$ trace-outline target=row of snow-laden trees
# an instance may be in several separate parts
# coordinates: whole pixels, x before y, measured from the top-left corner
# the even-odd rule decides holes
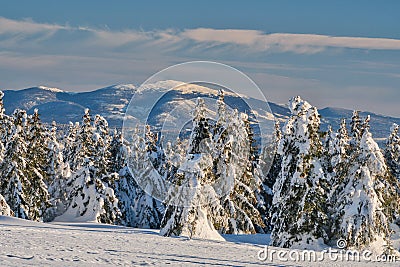
[[[277,150],[268,147],[260,153],[249,117],[236,111],[228,112],[221,92],[217,101],[217,118],[215,122],[207,119],[205,104],[200,98],[195,109],[191,134],[187,140],[178,140],[163,147],[157,135],[148,127],[136,129],[129,144],[117,130],[110,131],[106,120],[98,115],[92,117],[87,109],[81,123],[70,124],[68,129],[58,130],[55,123],[49,126],[42,125],[37,109],[30,115],[18,108],[11,116],[5,115],[0,93],[0,213],[37,221],[67,220],[93,221],[137,227],[160,228],[163,235],[179,235],[219,239],[221,233],[230,234],[271,232],[271,245],[283,247],[310,247],[317,243],[333,244],[337,239],[344,239],[348,246],[362,249],[376,242],[383,244],[382,251],[391,251],[391,224],[397,222],[399,215],[400,144],[399,127],[394,125],[383,153],[373,139],[369,130],[369,118],[361,119],[356,111],[348,124],[343,120],[338,130],[321,131],[318,110],[299,97],[292,98],[289,104],[291,114],[281,130],[277,122],[274,136]],[[268,173],[263,172],[264,158],[273,158],[273,163]],[[148,182],[145,191],[139,185],[144,180]],[[166,194],[162,201],[152,197]],[[175,186],[165,187],[165,181]]]
[[[320,131],[320,116],[316,108],[296,96],[290,101],[289,106],[292,114],[283,127],[282,137],[279,143],[278,152],[281,163],[281,167],[273,188],[274,195],[270,209],[273,228],[271,235],[272,244],[276,246],[291,247],[305,247],[316,242],[323,242],[328,243],[340,239],[344,239],[349,247],[364,248],[375,244],[385,244],[377,249],[383,252],[388,252],[392,249],[390,239],[392,232],[390,225],[398,219],[399,213],[399,178],[398,173],[400,145],[398,133],[398,126],[395,125],[387,143],[384,155],[373,138],[369,130],[369,116],[362,121],[358,112],[354,112],[349,126],[343,119],[337,132],[333,132],[331,128],[326,132]]]

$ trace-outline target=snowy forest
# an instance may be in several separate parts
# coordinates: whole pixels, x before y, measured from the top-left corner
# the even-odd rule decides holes
[[[86,109],[80,122],[71,123],[67,126],[54,122],[50,125],[42,124],[38,109],[29,115],[25,110],[16,109],[11,116],[5,114],[2,95],[0,91],[0,214],[36,221],[89,221],[133,227],[159,229],[161,235],[222,239],[221,234],[240,234],[271,233],[271,245],[279,247],[308,248],[321,244],[333,244],[339,239],[346,240],[348,247],[362,249],[377,243],[382,244],[382,252],[390,253],[394,248],[391,243],[392,224],[400,222],[400,143],[399,126],[394,124],[384,148],[380,149],[370,132],[369,117],[361,118],[356,110],[351,118],[343,119],[338,129],[320,130],[321,117],[315,107],[298,97],[289,100],[290,116],[282,125],[275,123],[274,147],[260,152],[248,114],[227,111],[222,91],[216,101],[217,121],[213,124],[206,118],[204,101],[198,99],[193,115],[191,135],[185,140],[177,140],[164,147],[160,141],[162,137],[149,126],[135,129],[131,144],[122,135],[121,131],[109,128],[106,119],[99,115],[93,115]],[[172,190],[163,202],[146,193],[154,187],[143,190],[136,181],[151,176],[155,170],[161,178],[179,186],[177,190]],[[274,161],[268,171],[264,173],[262,152]],[[230,187],[229,194],[221,195],[221,187]],[[214,181],[232,181],[231,185],[218,183]],[[152,161],[150,165],[146,160],[146,156]],[[134,167],[129,170],[129,161]]]

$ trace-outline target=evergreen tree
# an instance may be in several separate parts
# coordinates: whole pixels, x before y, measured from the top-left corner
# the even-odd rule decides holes
[[[83,121],[76,139],[77,141],[77,149],[75,157],[75,165],[77,169],[73,174],[68,182],[71,203],[65,213],[57,218],[57,220],[63,220],[72,218],[83,221],[95,221],[105,223],[113,224],[118,222],[120,218],[120,212],[118,206],[118,200],[115,195],[111,185],[117,177],[107,172],[108,161],[105,150],[108,149],[107,143],[108,135],[108,125],[104,118],[100,116],[96,116],[93,126],[91,116],[87,108],[83,117]]]
[[[367,247],[376,241],[380,244],[383,240],[386,244],[380,249],[379,253],[386,252],[391,249],[390,238],[390,225],[397,213],[399,200],[396,190],[398,187],[398,182],[388,171],[383,155],[368,129],[368,117],[363,125],[356,130],[363,133],[359,141],[353,140],[352,147],[347,170],[347,175],[342,178],[342,186],[336,188],[335,195],[335,203],[334,210],[336,211],[334,233],[336,238],[342,238],[346,240],[349,247],[354,247],[360,249]],[[358,136],[352,132],[355,140]]]
[[[387,140],[385,150],[385,157],[387,161],[387,164],[390,170],[395,177],[400,180],[400,144],[399,127],[397,124],[393,124],[391,128],[391,133]]]
[[[40,120],[39,114],[37,108],[32,115],[28,116],[27,129],[27,142],[28,142],[26,158],[27,162],[26,169],[27,178],[30,183],[27,194],[29,201],[28,203],[29,207],[29,218],[32,220],[43,220],[43,217],[46,211],[51,205],[49,198],[48,188],[46,184],[50,184],[50,178],[47,172],[48,170],[48,160],[47,158],[49,153],[47,144],[48,142],[47,133],[47,129],[45,129]]]
[[[68,198],[69,194],[68,189],[67,182],[71,175],[69,164],[64,163],[63,152],[63,148],[59,141],[57,137],[57,127],[55,122],[53,120],[51,129],[49,134],[48,149],[49,152],[47,160],[48,160],[48,168],[47,173],[50,178],[50,182],[48,190],[49,192],[51,205],[52,207],[47,210],[46,214],[45,221],[52,221],[56,217],[60,215],[65,212],[69,204],[69,200]]]
[[[93,138],[92,136],[93,142],[93,155],[92,155],[94,167],[96,170],[96,177],[107,177],[110,165],[110,159],[111,155],[109,150],[110,146],[111,140],[109,133],[108,123],[106,119],[99,115],[96,115],[94,121]]]
[[[256,193],[261,190],[262,179],[256,175],[258,154],[258,150],[252,129],[247,114],[242,113],[240,116],[236,110],[233,116],[230,120],[227,131],[230,137],[230,142],[227,143],[230,148],[231,156],[228,162],[224,162],[228,166],[227,170],[230,174],[229,166],[233,166],[234,180],[234,185],[228,196],[222,201],[225,208],[227,219],[227,228],[224,232],[233,234],[246,233],[251,233],[262,232],[265,226],[262,220],[261,214],[257,208],[258,203]]]
[[[278,151],[282,156],[282,160],[281,171],[274,186],[274,195],[271,209],[272,213],[272,220],[273,228],[271,236],[271,244],[275,246],[284,247],[308,247],[314,242],[319,242],[327,239],[326,226],[327,215],[326,212],[327,187],[325,174],[322,170],[322,164],[320,161],[323,151],[323,147],[320,140],[320,133],[319,129],[320,121],[319,115],[317,109],[299,97],[295,97],[288,103],[292,114],[285,125],[282,139],[279,145]]]
[[[124,207],[124,215],[127,225],[142,228],[159,228],[162,214],[161,202],[157,199],[161,199],[166,191],[165,183],[155,166],[160,167],[157,157],[159,149],[153,138],[149,138],[155,136],[151,131],[149,127],[146,127],[146,135],[148,139],[143,138],[143,132],[139,131],[139,126],[134,131],[131,147],[131,151],[127,151],[130,155],[130,172],[125,169],[119,183],[120,188],[119,192],[124,195],[123,199]]]
[[[29,204],[30,204],[28,191],[31,184],[26,173],[27,163],[26,159],[27,157],[27,145],[25,137],[25,133],[27,116],[25,111],[23,110],[16,109],[13,114],[12,119],[13,123],[9,138],[7,137],[8,142],[6,148],[4,159],[0,165],[0,175],[2,179],[0,181],[0,194],[4,196],[6,202],[14,213],[17,218],[30,219],[29,214]]]
[[[329,191],[328,204],[329,227],[330,231],[328,233],[330,238],[335,235],[335,219],[337,221],[335,207],[337,205],[338,197],[336,193],[342,190],[345,186],[344,181],[348,176],[348,170],[350,162],[349,154],[350,150],[350,139],[347,131],[345,119],[342,119],[340,126],[337,132],[332,131],[331,127],[329,127],[325,140],[325,149],[323,157],[323,167],[327,175],[328,181],[330,185]]]
[[[9,130],[11,127],[9,119],[4,113],[4,111],[5,113],[3,100],[4,94],[1,90],[0,93],[0,162],[2,162],[4,158],[5,148],[5,146],[7,142],[7,138],[9,134]]]
[[[123,169],[126,167],[127,162],[127,158],[129,155],[128,151],[128,147],[124,144],[124,140],[122,136],[122,133],[114,129],[111,139],[109,151],[111,161],[110,159],[109,171],[112,173],[118,173]]]
[[[12,210],[10,208],[3,196],[0,193],[0,215],[9,216],[14,216],[14,214]]]
[[[360,140],[363,134],[363,129],[361,119],[359,115],[359,111],[355,110],[354,109],[350,125],[353,140],[358,141]]]
[[[213,172],[212,145],[212,137],[208,120],[206,116],[204,101],[199,98],[194,112],[193,125],[189,143],[188,154],[175,176],[176,186],[171,186],[167,200],[168,204],[161,223],[161,229],[160,234],[166,236],[183,236],[222,240],[222,238],[214,228],[214,224],[218,224],[214,215],[222,213],[222,208],[219,203],[219,199],[212,185],[215,180],[215,176]]]
[[[76,161],[78,154],[78,135],[79,129],[80,127],[79,122],[74,123],[70,122],[69,125],[67,132],[63,139],[64,148],[63,150],[63,154],[64,164],[68,166],[70,170],[76,170],[77,168],[78,163]]]
[[[273,187],[279,174],[281,169],[282,157],[277,151],[277,147],[280,142],[282,138],[282,134],[279,121],[276,121],[273,141],[269,145],[265,146],[262,152],[263,157],[260,157],[260,167],[255,170],[258,177],[265,177],[262,181],[261,189],[259,191],[257,197],[258,203],[261,203],[257,207],[260,213],[265,226],[264,228],[264,232],[269,232],[272,230],[271,219],[270,207],[272,206],[273,192]],[[265,176],[262,170],[267,170],[268,172]],[[268,163],[267,161],[271,161],[273,163]],[[268,164],[271,166],[264,166]]]
[[[136,195],[137,185],[130,173],[127,166],[127,159],[129,156],[129,146],[124,144],[124,140],[121,133],[116,130],[114,130],[111,141],[109,150],[111,159],[110,166],[110,172],[118,175],[118,179],[115,180],[113,186],[116,196],[118,200],[118,206],[121,212],[121,216],[120,223],[127,226],[133,226],[135,222],[132,219],[132,207],[134,204],[134,199]]]

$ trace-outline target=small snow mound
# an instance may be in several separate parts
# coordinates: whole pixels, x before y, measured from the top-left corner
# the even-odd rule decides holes
[[[301,240],[297,242],[294,242],[292,246],[289,248],[293,249],[306,250],[321,251],[327,248],[328,246],[325,244],[323,239],[321,238],[316,239],[316,238],[309,236],[310,237],[306,237]]]
[[[57,93],[61,92],[65,92],[64,91],[58,88],[53,87],[39,86],[38,87],[38,88],[44,90],[53,92]]]

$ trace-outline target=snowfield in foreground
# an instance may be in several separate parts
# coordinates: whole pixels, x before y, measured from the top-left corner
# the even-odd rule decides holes
[[[148,265],[163,266],[297,266],[377,266],[377,262],[332,262],[327,259],[323,262],[284,262],[276,260],[272,261],[260,261],[257,254],[269,240],[268,235],[253,235],[250,240],[248,236],[224,236],[228,241],[189,240],[185,238],[172,238],[159,236],[157,230],[148,230],[122,227],[92,223],[67,223],[47,224],[28,221],[0,215],[0,266],[74,266],[115,265],[144,266]],[[399,263],[383,263],[382,266],[397,266]],[[251,239],[253,244],[248,243]]]

